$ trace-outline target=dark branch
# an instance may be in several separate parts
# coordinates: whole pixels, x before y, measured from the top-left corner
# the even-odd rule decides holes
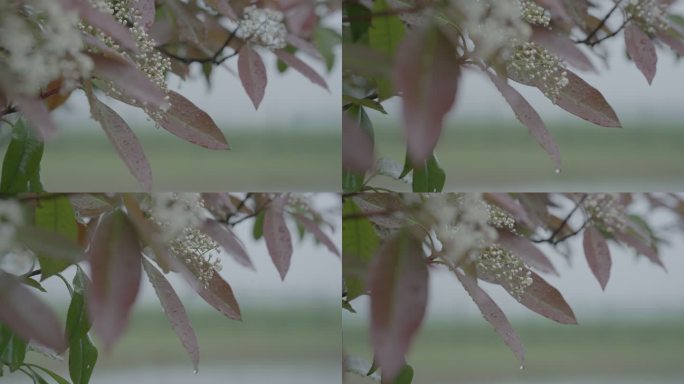
[[[629,21],[629,19],[625,19],[620,27],[616,30],[603,37],[596,39],[595,38],[601,29],[605,27],[607,22],[614,13],[619,7],[624,0],[618,0],[614,5],[610,11],[603,17],[599,23],[584,39],[580,40],[575,40],[575,43],[580,44],[584,44],[593,47],[608,39],[613,37],[619,33],[626,25]]]
[[[567,235],[565,235],[560,238],[556,238],[567,225],[570,219],[574,214],[581,206],[588,196],[589,195],[585,194],[579,199],[574,208],[568,213],[561,223],[551,234],[548,238],[544,239],[531,239],[529,240],[535,243],[549,243],[553,245],[556,245],[563,241],[567,240],[569,238],[578,234],[587,224],[588,220],[584,222],[582,226],[577,230]]]
[[[234,39],[239,27],[231,32],[221,46],[212,56],[203,58],[191,58],[177,55],[167,50],[165,46],[161,46],[157,47],[158,50],[167,56],[171,58],[186,64],[197,63],[205,64],[206,63],[211,63],[215,65],[220,65],[228,59],[237,55],[241,47],[236,48],[234,52],[226,56],[219,58],[221,54],[232,41]]]

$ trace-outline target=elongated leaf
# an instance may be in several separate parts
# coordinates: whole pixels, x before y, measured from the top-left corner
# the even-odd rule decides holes
[[[397,54],[393,77],[394,84],[402,96],[403,120],[409,157],[416,167],[427,162],[435,147],[442,131],[444,118],[454,105],[460,73],[460,65],[450,41],[442,33],[435,29],[428,29],[407,34],[402,42]]]
[[[215,240],[227,253],[233,257],[235,261],[244,266],[254,270],[254,266],[243,244],[230,228],[213,220],[205,220],[202,226],[202,231]]]
[[[44,257],[49,257],[58,260],[67,262],[71,264],[79,262],[84,259],[84,251],[75,241],[55,232],[32,226],[17,227],[16,239],[31,250]]]
[[[126,165],[131,173],[144,187],[148,192],[152,187],[152,174],[150,165],[144,153],[142,146],[135,134],[124,120],[115,111],[105,104],[96,99],[92,93],[88,95],[90,106],[90,112],[94,119],[98,121],[105,132],[109,140],[119,156]]]
[[[67,344],[56,314],[13,275],[0,271],[0,316],[0,322],[7,326],[24,340],[33,340],[59,353],[65,350]]]
[[[368,278],[368,286],[371,293],[371,339],[376,359],[383,374],[383,379],[393,380],[397,377],[405,363],[405,356],[409,349],[413,339],[422,322],[425,312],[427,301],[428,274],[421,242],[405,230],[385,243],[378,251],[371,265]]]
[[[189,142],[209,149],[222,150],[229,149],[229,146],[224,135],[209,115],[183,96],[173,91],[169,91],[168,94],[171,107],[158,122],[162,127],[177,136]]]
[[[303,75],[315,84],[316,84],[327,90],[329,90],[328,86],[326,82],[316,71],[303,61],[296,56],[282,49],[274,51],[276,56],[286,64],[294,69]]]
[[[143,258],[143,267],[150,281],[154,288],[166,315],[170,322],[172,327],[178,336],[183,346],[189,354],[195,370],[197,370],[199,359],[199,348],[195,334],[184,307],[172,286],[163,275],[149,262]]]
[[[26,364],[29,366],[35,371],[36,370],[40,370],[47,374],[49,376],[58,384],[70,384],[67,380],[62,377],[54,372],[46,368],[33,364]]]
[[[373,12],[380,15],[376,17],[368,17],[372,22],[368,31],[368,41],[371,47],[389,56],[394,56],[404,36],[405,27],[399,17],[394,13],[385,0],[378,0],[373,2]]]
[[[134,228],[122,211],[117,210],[107,214],[100,220],[95,229],[88,251],[88,258],[91,268],[92,284],[88,292],[89,317],[93,320],[93,329],[108,350],[122,334],[127,324],[131,309],[138,294],[141,277],[141,252],[139,239]]]
[[[26,126],[23,119],[19,119],[15,124],[11,140],[7,148],[2,165],[2,177],[0,183],[0,192],[10,194],[33,191],[37,192],[31,182],[34,178],[39,177],[40,167],[44,146],[42,141],[35,137],[31,131]]]
[[[532,271],[531,275],[533,282],[525,291],[519,301],[524,305],[533,311],[543,316],[560,323],[565,324],[577,324],[577,321],[572,310],[559,291],[549,284],[537,274]]]
[[[569,112],[583,119],[598,125],[606,127],[613,127],[620,128],[621,124],[615,112],[605,99],[602,94],[571,71],[567,71],[569,83],[562,90],[556,101],[559,106]]]
[[[441,192],[445,184],[446,178],[446,173],[439,163],[435,155],[433,153],[424,165],[413,168],[412,187],[413,192]]]
[[[656,250],[649,245],[645,243],[640,239],[635,236],[623,233],[616,233],[615,236],[616,240],[635,249],[638,253],[645,256],[653,263],[665,269],[666,269]]]
[[[84,21],[101,30],[118,42],[125,48],[135,52],[139,51],[134,38],[131,33],[124,25],[120,23],[110,14],[101,11],[95,8],[86,0],[60,0],[63,7],[68,10],[75,10]]]
[[[515,331],[508,320],[505,314],[489,295],[478,285],[476,280],[457,270],[455,273],[458,279],[478,307],[484,317],[494,328],[504,341],[515,354],[521,365],[524,365],[524,348]]]
[[[506,80],[488,71],[487,74],[509,105],[510,105],[519,121],[525,125],[529,130],[530,135],[534,137],[541,147],[545,150],[555,163],[556,169],[561,169],[561,164],[560,155],[558,147],[544,123],[539,115],[529,102],[516,90],[508,84]]]
[[[343,168],[354,174],[358,175],[362,184],[365,173],[373,168],[374,162],[374,138],[373,125],[363,107],[356,105],[351,105],[348,110],[343,113],[342,120],[342,162]]]
[[[639,70],[643,73],[650,85],[655,77],[657,66],[657,61],[658,59],[655,46],[650,37],[637,26],[631,23],[625,27],[624,34],[627,51]]]
[[[551,52],[563,59],[571,65],[581,70],[595,72],[595,69],[589,58],[586,56],[568,36],[560,33],[556,33],[544,27],[534,27],[531,40],[539,44]]]
[[[156,11],[155,6],[155,0],[136,0],[132,5],[138,12],[141,17],[140,23],[145,31],[149,32],[155,20],[155,15]]]
[[[507,249],[513,252],[527,265],[540,272],[553,274],[558,276],[559,274],[547,256],[529,240],[523,237],[512,234],[506,231],[500,231],[497,242]]]
[[[93,75],[98,78],[111,82],[127,97],[135,100],[134,105],[147,105],[162,109],[166,109],[169,105],[165,98],[166,94],[143,73],[131,62],[125,59],[108,56],[104,54],[89,54],[94,64]],[[125,98],[123,100],[130,103],[132,101]]]
[[[604,291],[609,279],[611,267],[612,264],[610,252],[606,241],[602,234],[594,227],[590,227],[585,230],[583,237],[583,245],[585,256],[590,268],[597,279]]]
[[[66,197],[50,197],[45,199],[39,200],[35,210],[35,226],[63,236],[67,239],[75,243],[78,239],[78,230],[74,211],[68,198]],[[43,280],[53,275],[62,271],[70,264],[69,260],[50,257],[49,255],[38,254],[38,258],[41,266],[41,279]]]
[[[328,250],[339,257],[341,257],[340,251],[327,234],[320,229],[319,225],[312,220],[300,214],[293,214],[298,223],[299,223],[309,232],[321,243],[326,246]]]
[[[27,342],[0,321],[0,361],[2,362],[0,365],[0,369],[3,368],[3,364],[8,366],[11,372],[13,372],[20,368],[24,362],[27,349]]]
[[[244,44],[239,52],[238,63],[238,71],[241,82],[246,92],[257,110],[262,101],[267,83],[267,75],[265,66],[259,54],[251,48],[249,44]]]
[[[355,204],[353,200],[348,198],[344,200],[343,209],[342,234],[343,270],[343,276],[348,300],[351,301],[366,292],[365,284],[367,267],[379,246],[379,239],[373,227],[373,225],[367,218],[361,217],[349,217],[364,212]]]
[[[90,378],[98,357],[98,352],[90,339],[88,332],[91,326],[87,311],[87,307],[85,303],[85,295],[88,289],[89,281],[84,272],[79,267],[73,281],[73,290],[71,302],[68,311],[67,318],[66,333],[69,340],[69,371],[73,384],[87,384],[90,380]]]
[[[222,278],[218,272],[214,271],[211,278],[208,283],[201,282],[199,278],[201,271],[197,270],[194,265],[186,263],[181,259],[176,258],[174,262],[174,270],[179,271],[192,288],[209,304],[222,314],[230,319],[237,320],[241,320],[241,314],[239,305],[229,284]]]
[[[291,236],[286,224],[284,217],[284,208],[288,200],[288,196],[284,193],[274,198],[266,210],[264,220],[263,229],[266,245],[272,260],[282,279],[284,279],[289,269],[293,249]]]
[[[26,120],[29,124],[29,127],[33,129],[36,137],[42,140],[54,137],[57,131],[57,128],[48,109],[42,100],[33,98],[26,97],[21,95],[14,95],[13,100],[17,108],[23,115]]]
[[[664,42],[668,46],[676,53],[681,56],[684,56],[684,43],[681,39],[674,36],[665,32],[659,32],[657,35],[660,41]]]

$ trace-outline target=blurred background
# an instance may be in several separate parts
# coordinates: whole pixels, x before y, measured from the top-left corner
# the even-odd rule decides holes
[[[145,275],[128,329],[108,355],[102,348],[91,382],[98,384],[136,383],[141,384],[218,383],[289,384],[311,384],[339,382],[341,369],[341,322],[339,305],[341,294],[341,261],[323,246],[314,244],[310,235],[301,242],[296,236],[296,229],[292,228],[294,248],[291,267],[283,282],[270,259],[264,241],[252,241],[252,219],[234,229],[243,242],[258,271],[251,271],[237,264],[229,257],[222,257],[223,268],[221,275],[230,283],[241,308],[243,322],[229,320],[205,303],[180,277],[167,276],[184,304],[197,336],[200,352],[199,372],[194,375],[192,363],[163,313],[153,289]],[[311,201],[336,228],[331,238],[340,250],[341,245],[340,214],[340,197],[333,194],[310,194]],[[64,321],[69,302],[64,283],[53,277],[44,284],[49,293],[41,297],[54,307]],[[27,362],[40,363],[68,377],[67,361],[54,361],[32,351],[27,357]],[[22,384],[32,382],[22,374],[13,374],[1,378],[1,383]],[[69,281],[75,272],[70,268],[65,275]]]
[[[622,129],[604,128],[588,123],[554,105],[537,90],[526,86],[514,85],[538,111],[559,146],[562,164],[561,174],[556,174],[554,163],[530,135],[526,127],[519,123],[511,109],[489,79],[473,71],[465,72],[460,83],[455,109],[448,115],[445,129],[436,151],[439,160],[447,173],[445,190],[468,191],[558,191],[562,190],[621,191],[684,190],[684,150],[684,111],[681,94],[684,83],[684,62],[678,61],[670,48],[659,48],[658,72],[651,87],[633,63],[626,59],[624,39],[619,35],[604,44],[609,61],[603,62],[594,55],[589,56],[599,73],[576,72],[590,84],[599,90],[615,110],[623,125]],[[400,119],[399,100],[395,98],[386,103],[387,115],[368,110],[376,130],[376,141],[380,155],[404,164],[405,147]],[[379,176],[373,184],[398,190],[410,191],[409,185]],[[684,3],[678,2],[672,7],[681,14],[684,10]]]
[[[227,151],[212,151],[190,144],[149,122],[143,112],[108,98],[107,103],[120,113],[139,137],[152,168],[155,190],[215,191],[220,190],[246,191],[334,191],[339,189],[340,181],[339,173],[341,154],[340,138],[341,48],[337,46],[335,66],[328,73],[323,63],[299,55],[327,80],[329,91],[317,86],[291,68],[281,75],[276,68],[275,56],[268,51],[261,54],[267,69],[268,83],[262,103],[257,111],[245,92],[237,75],[237,58],[228,60],[223,68],[214,71],[211,88],[207,84],[199,64],[192,65],[190,79],[182,84],[177,76],[169,75],[169,89],[178,91],[210,115],[222,130],[233,150]],[[82,92],[75,92],[66,104],[56,111],[55,116],[60,129],[57,137],[46,144],[42,167],[44,188],[49,191],[117,191],[142,189],[117,155],[98,123],[91,119],[87,101]],[[341,17],[339,12],[326,18],[321,25],[341,31]],[[0,156],[4,154],[5,145],[1,145]]]
[[[684,239],[660,229],[659,233],[669,244],[660,249],[667,271],[652,264],[644,257],[635,258],[633,250],[610,245],[613,263],[610,280],[604,293],[592,274],[583,255],[581,237],[572,239],[569,244],[572,256],[569,260],[548,248],[543,249],[560,273],[560,278],[546,275],[542,276],[561,292],[574,311],[579,325],[561,325],[538,315],[518,303],[499,287],[485,282],[479,282],[506,314],[525,347],[525,365],[523,370],[512,352],[488,323],[453,275],[441,270],[431,270],[428,309],[423,327],[416,338],[407,362],[416,370],[413,384],[457,384],[480,383],[505,384],[531,383],[562,384],[680,384],[684,375],[684,258]],[[368,299],[364,297],[351,302],[358,314],[343,311],[343,341],[345,352],[371,362],[368,332]],[[672,217],[657,212],[651,215],[649,222],[661,228],[672,224]],[[372,381],[349,374],[344,382],[350,384],[364,384]]]

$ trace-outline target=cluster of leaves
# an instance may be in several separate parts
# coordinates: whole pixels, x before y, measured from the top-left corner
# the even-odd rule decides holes
[[[539,114],[509,81],[539,89],[555,104],[570,113],[599,126],[621,127],[618,117],[602,94],[570,69],[598,73],[590,58],[607,59],[601,43],[623,32],[627,54],[650,83],[655,76],[657,59],[656,46],[667,46],[678,55],[684,55],[684,19],[672,11],[673,0],[645,0],[608,2],[564,0],[530,0],[505,2],[506,9],[517,14],[500,15],[504,2],[490,1],[469,2],[393,0],[348,0],[343,3],[343,85],[343,136],[343,187],[346,192],[361,191],[378,174],[412,183],[413,192],[441,191],[446,176],[435,156],[435,149],[443,129],[445,117],[454,107],[461,77],[468,70],[482,74],[493,83],[520,121],[555,163],[556,173],[560,172],[561,162],[559,150]],[[401,97],[403,128],[408,149],[404,169],[393,160],[385,159],[377,162],[372,123],[366,111],[371,110],[386,113],[382,103],[396,96]],[[523,53],[533,56],[542,51],[545,56],[522,69],[535,71],[544,65],[551,65],[559,77],[555,82],[545,73],[524,76],[509,69],[516,47],[527,47],[532,43],[537,53],[529,50]],[[511,36],[509,41],[493,48],[483,47],[485,40],[507,39],[506,30],[516,23],[529,34],[521,36]],[[521,9],[535,6],[547,18],[544,26],[524,20]],[[465,9],[481,7],[476,20]],[[556,86],[556,93],[547,90]]]
[[[659,254],[659,245],[664,243],[663,232],[684,228],[684,198],[680,195],[650,194],[637,195],[623,194],[614,196],[575,194],[485,194],[482,202],[498,209],[515,220],[515,227],[498,227],[496,242],[522,262],[524,276],[528,276],[527,285],[521,295],[503,269],[495,273],[477,266],[477,255],[483,250],[480,245],[461,255],[448,255],[447,243],[441,243],[436,236],[439,229],[434,216],[428,209],[432,199],[440,199],[457,208],[458,194],[416,196],[391,193],[347,194],[343,204],[343,308],[354,313],[354,300],[363,295],[370,295],[370,339],[374,354],[373,366],[355,357],[346,356],[346,371],[371,375],[379,367],[382,372],[382,381],[389,383],[411,383],[405,358],[422,323],[427,306],[429,270],[448,269],[470,296],[483,315],[514,353],[520,364],[524,364],[524,346],[504,313],[481,285],[481,281],[502,286],[515,300],[532,311],[561,324],[576,324],[577,320],[570,306],[559,291],[544,280],[542,274],[559,276],[551,256],[572,257],[582,253],[570,247],[567,240],[576,236],[582,237],[584,255],[593,274],[603,290],[608,283],[611,271],[611,246],[630,247],[640,256],[665,269]],[[655,210],[668,212],[677,225],[659,228],[649,224],[648,220]],[[614,203],[610,207],[589,202],[606,202],[608,198]],[[457,228],[461,219],[454,219],[453,228]],[[554,250],[550,256],[546,250],[550,246]],[[619,223],[607,217],[619,217]],[[364,364],[371,369],[364,373]]]
[[[85,92],[93,119],[99,123],[116,151],[131,173],[148,191],[152,186],[152,171],[139,141],[124,119],[102,101],[103,95],[143,110],[159,126],[186,141],[213,150],[226,150],[230,147],[224,135],[212,118],[199,107],[180,94],[165,87],[165,79],[172,74],[183,80],[188,80],[191,64],[198,63],[209,83],[213,71],[220,67],[228,68],[226,61],[237,56],[237,73],[246,92],[257,109],[261,104],[267,84],[267,75],[262,54],[272,54],[277,57],[279,72],[292,68],[317,85],[327,89],[327,83],[320,74],[296,54],[300,53],[322,63],[330,70],[335,60],[334,49],[342,39],[336,31],[323,25],[323,20],[341,7],[336,1],[303,0],[259,2],[259,5],[282,13],[287,31],[285,48],[270,50],[250,41],[250,36],[239,38],[236,33],[250,1],[144,0],[103,0],[105,4],[115,4],[128,10],[137,20],[106,12],[95,6],[96,0],[58,0],[57,4],[66,11],[78,13],[84,58],[93,64],[92,70],[68,88],[62,78],[55,78],[36,94],[23,94],[16,89],[17,79],[9,72],[0,74],[0,118],[15,130],[21,130],[14,122],[13,115],[20,115],[32,130],[29,141],[41,141],[56,134],[57,129],[50,112],[64,104],[74,93]],[[42,32],[41,23],[46,23],[32,7],[30,0],[21,0],[12,3],[21,17],[36,25],[36,33],[49,33],[49,28]],[[140,62],[134,58],[145,48],[140,44],[153,44],[153,52],[162,54],[161,58]],[[23,133],[13,135],[18,145],[29,146],[30,142],[22,143]],[[165,69],[161,82],[149,73]],[[0,55],[10,52],[0,42]],[[168,69],[159,63],[169,59]]]
[[[124,332],[139,289],[144,271],[155,291],[166,316],[189,356],[196,371],[199,361],[199,346],[184,306],[164,274],[179,273],[192,289],[206,302],[229,319],[240,320],[241,314],[238,302],[229,283],[216,270],[207,281],[202,278],[203,272],[193,260],[181,254],[164,239],[163,228],[143,207],[154,196],[125,194],[96,195],[92,194],[23,194],[4,199],[19,202],[27,219],[25,224],[16,227],[14,249],[24,249],[35,259],[30,270],[20,273],[0,271],[0,377],[5,369],[24,372],[36,383],[46,383],[45,374],[60,384],[69,382],[52,371],[28,362],[26,352],[32,350],[58,356],[68,350],[68,367],[72,384],[88,383],[98,358],[98,351],[90,336],[92,330],[107,351]],[[288,222],[297,226],[300,238],[309,235],[339,257],[339,252],[327,234],[333,227],[301,197],[284,194],[248,194],[241,196],[224,193],[201,194],[205,216],[198,229],[211,239],[237,263],[249,269],[255,268],[242,242],[233,231],[233,226],[253,221],[253,239],[263,239],[275,266],[283,279],[288,271],[293,250],[293,242]],[[57,315],[40,297],[45,290],[41,282],[56,276],[63,281],[71,296],[65,327],[61,325]],[[70,284],[62,275],[67,268],[75,269],[75,276]]]

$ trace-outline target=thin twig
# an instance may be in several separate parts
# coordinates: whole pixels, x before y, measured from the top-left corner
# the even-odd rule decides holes
[[[218,58],[224,50],[233,40],[239,28],[239,27],[231,31],[231,32],[221,46],[211,57],[199,58],[192,58],[180,56],[168,51],[165,46],[165,45],[157,47],[158,50],[169,57],[187,64],[195,63],[202,63],[200,64],[211,63],[216,65],[220,65],[228,59],[237,55],[240,49],[245,43],[236,48],[234,52],[220,59]]]

